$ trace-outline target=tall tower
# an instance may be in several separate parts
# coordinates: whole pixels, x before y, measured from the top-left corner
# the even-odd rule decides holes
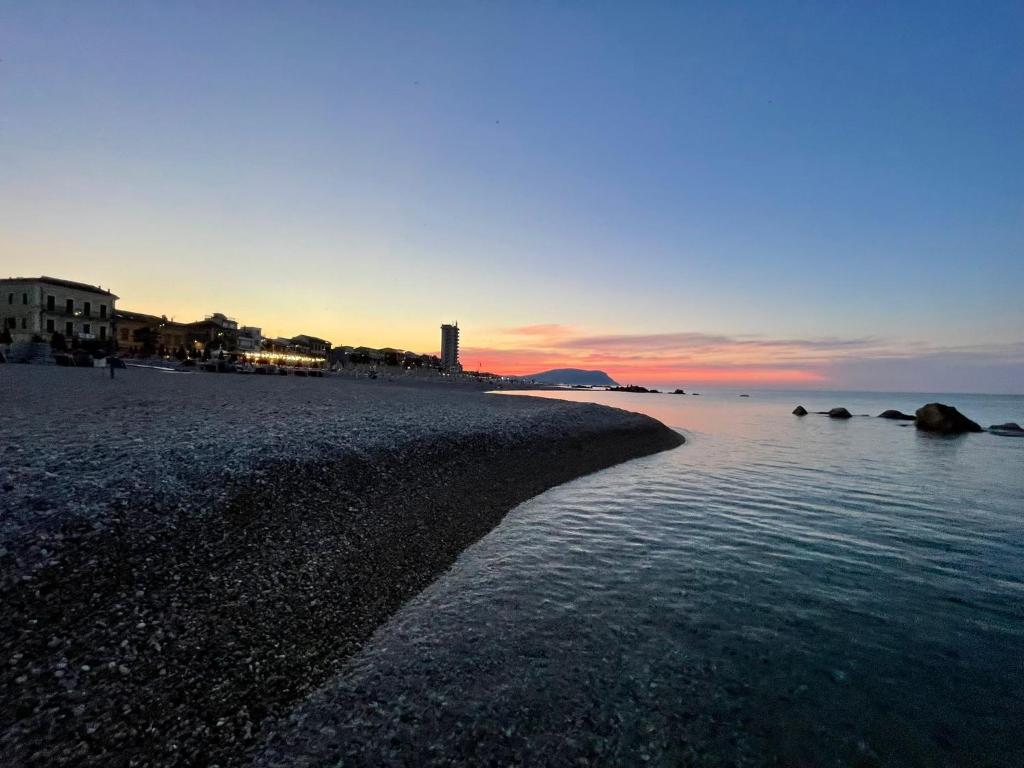
[[[458,372],[462,370],[458,360],[459,352],[459,330],[457,322],[454,324],[445,324],[441,325],[441,362],[443,370]]]

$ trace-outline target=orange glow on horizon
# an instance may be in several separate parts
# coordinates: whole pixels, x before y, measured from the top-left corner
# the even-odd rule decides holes
[[[777,367],[766,361],[709,362],[705,364],[691,362],[676,364],[665,361],[613,361],[586,354],[575,357],[534,351],[468,348],[460,355],[466,371],[482,370],[498,374],[524,376],[556,368],[579,368],[589,370],[601,370],[621,384],[664,384],[670,382],[678,386],[697,384],[737,385],[742,384],[809,384],[827,382],[829,378],[819,371],[795,366]]]

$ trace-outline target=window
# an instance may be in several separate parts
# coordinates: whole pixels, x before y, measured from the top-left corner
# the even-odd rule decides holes
[[[55,297],[51,295],[47,295],[47,311],[51,311],[51,312],[55,310]]]
[[[47,319],[46,324],[46,329],[48,333],[55,333],[55,325],[53,319]]]
[[[74,314],[74,299],[66,299],[66,312],[70,314]]]
[[[70,337],[74,336],[73,326],[73,322],[69,321],[65,323],[65,336]]]
[[[91,334],[91,325],[89,324],[84,324],[83,327],[83,334],[87,335]]]
[[[10,328],[16,328],[16,320],[13,318],[9,318],[5,320],[5,324]]]
[[[13,305],[14,301],[14,295],[13,293],[9,293],[8,298],[8,303]]]
[[[91,302],[87,301],[83,303],[83,314],[87,317],[91,316]]]
[[[107,336],[107,329],[104,325],[99,328],[99,336],[100,340],[106,340]]]
[[[104,303],[99,306],[99,317],[104,320],[107,316],[107,307]]]
[[[22,330],[28,329],[27,328],[27,318],[22,317],[24,318],[21,318],[21,326]]]
[[[129,329],[122,326],[119,330],[120,337],[122,341],[129,341]]]
[[[23,305],[27,305],[28,303],[28,293],[23,293],[22,296],[22,301]]]

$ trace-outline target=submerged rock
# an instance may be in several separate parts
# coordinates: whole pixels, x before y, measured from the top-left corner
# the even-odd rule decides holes
[[[827,415],[831,418],[840,419],[847,419],[852,417],[852,415],[846,408],[842,407],[838,407],[830,410]]]
[[[792,412],[794,415],[801,416],[807,415],[808,411],[801,405],[798,405]]]
[[[879,414],[878,418],[897,420],[903,420],[914,421],[915,416],[904,413],[898,410],[890,409]]]
[[[982,427],[962,414],[954,407],[939,403],[929,403],[916,411],[916,427],[921,430],[945,434],[959,434],[967,432],[982,432]]]

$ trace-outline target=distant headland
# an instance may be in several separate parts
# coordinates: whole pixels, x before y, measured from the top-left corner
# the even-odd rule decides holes
[[[575,385],[584,386],[619,386],[606,372],[579,369],[567,368],[565,369],[554,369],[522,377],[525,379],[544,384],[559,384],[571,386]]]

